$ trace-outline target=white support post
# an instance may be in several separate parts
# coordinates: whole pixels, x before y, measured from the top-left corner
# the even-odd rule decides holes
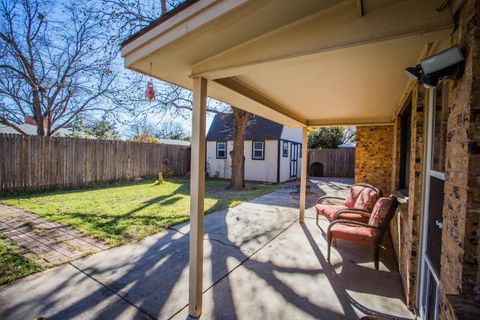
[[[299,222],[304,224],[305,214],[306,192],[307,170],[307,160],[308,152],[307,154],[308,149],[307,140],[307,127],[302,127],[302,149],[301,170],[300,193],[300,203]]]
[[[203,272],[203,260],[204,216],[205,175],[205,148],[206,108],[207,86],[207,80],[196,76],[193,80],[193,101],[192,124],[191,154],[190,205],[190,227],[189,250],[189,315],[193,317],[200,317],[202,310]]]

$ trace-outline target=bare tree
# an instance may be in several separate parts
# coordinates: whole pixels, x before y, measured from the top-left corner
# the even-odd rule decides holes
[[[74,3],[61,5],[45,0],[21,0],[17,1],[1,0],[0,5],[0,123],[12,127],[20,133],[25,134],[18,126],[28,117],[33,118],[38,135],[52,135],[61,128],[68,126],[81,113],[109,110],[110,106],[100,103],[100,99],[107,94],[115,77],[111,64],[116,54],[105,45],[105,38],[100,27],[100,22],[94,15],[90,9],[88,1],[84,1],[81,7]]]
[[[145,102],[145,77],[128,73],[124,77],[129,81],[124,81],[125,87],[113,97],[115,104],[134,116],[147,118],[149,114],[154,113],[162,119],[166,116],[190,116],[192,108],[192,92],[174,85],[158,81],[155,100],[149,103]],[[120,34],[112,35],[112,41],[116,41],[120,44],[125,38],[144,27],[171,9],[182,4],[183,0],[163,0],[158,8],[158,1],[152,0],[102,0],[101,15],[112,30],[121,30]],[[234,144],[232,154],[232,174],[230,188],[234,190],[241,190],[245,188],[244,175],[244,144],[245,132],[252,114],[237,108],[229,106],[209,98],[207,112],[214,113],[219,113],[232,117],[234,125]],[[121,33],[126,29],[126,33]]]

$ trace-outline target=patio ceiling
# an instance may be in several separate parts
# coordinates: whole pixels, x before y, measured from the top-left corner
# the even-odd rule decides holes
[[[128,40],[122,49],[126,67],[145,74],[149,73],[152,62],[152,76],[192,90],[192,75],[210,79],[208,90],[209,96],[286,125],[290,126],[348,124],[382,124],[391,122],[399,99],[408,81],[403,72],[405,67],[415,65],[428,43],[440,48],[448,44],[442,42],[452,30],[452,19],[448,10],[437,12],[441,0],[398,1],[376,0],[355,1],[277,0],[249,1],[243,0],[198,0],[170,17],[154,25]],[[364,14],[358,10],[361,2]]]

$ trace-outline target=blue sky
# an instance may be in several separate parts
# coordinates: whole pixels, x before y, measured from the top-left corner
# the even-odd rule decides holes
[[[184,112],[182,116],[175,116],[169,115],[165,116],[165,113],[170,113],[160,109],[158,112],[154,112],[148,115],[148,116],[145,120],[157,127],[161,127],[165,123],[178,122],[190,136],[191,133],[191,113]],[[62,0],[60,1],[54,1],[48,14],[48,20],[63,21],[67,18],[62,11],[62,4],[68,3],[70,0]],[[119,73],[119,85],[122,85],[122,79],[125,79],[134,74],[135,72],[125,69],[123,60],[119,54],[114,64],[113,69]],[[124,121],[128,124],[117,123],[117,126],[123,138],[128,137],[131,133],[128,125],[129,121]],[[161,91],[165,83],[161,81],[153,79],[153,82],[157,93]],[[214,114],[207,113],[206,126],[207,132],[214,118]],[[145,83],[144,87],[141,87],[137,90],[140,90],[139,95],[143,97],[149,79],[145,77],[144,81]],[[99,113],[100,114],[90,114],[86,116],[95,118],[99,118],[103,115]],[[128,114],[120,115],[120,118],[127,120]],[[156,0],[152,0],[154,5],[157,4]],[[158,1],[158,6],[160,6],[160,1]]]

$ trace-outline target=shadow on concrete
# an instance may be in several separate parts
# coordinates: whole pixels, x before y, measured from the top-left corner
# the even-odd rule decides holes
[[[209,215],[205,220],[205,263],[204,292],[210,291],[213,295],[213,319],[234,319],[249,316],[238,314],[234,298],[236,287],[230,283],[230,275],[239,268],[243,268],[265,283],[281,296],[289,304],[314,318],[335,319],[345,318],[352,319],[357,318],[356,309],[366,314],[389,317],[389,315],[375,311],[360,303],[349,294],[348,290],[389,297],[390,292],[380,290],[373,284],[368,284],[368,279],[374,270],[356,265],[362,261],[348,264],[344,262],[332,265],[327,262],[322,251],[306,225],[300,226],[318,262],[316,267],[301,268],[297,265],[287,266],[274,263],[270,260],[263,261],[257,257],[278,238],[284,236],[285,231],[297,223],[297,211],[291,209],[298,200],[281,192],[276,192],[256,199],[231,210],[225,210]],[[50,319],[69,319],[74,318],[107,319],[127,318],[144,319],[167,319],[185,313],[188,301],[188,275],[189,225],[185,224],[136,244],[119,247],[70,264],[77,272],[71,271],[71,277],[66,270],[57,280],[54,273],[46,275],[52,277],[52,283],[44,289],[29,293],[25,299],[6,303],[0,298],[0,304],[5,307],[0,313],[3,318],[28,318],[44,316]],[[282,278],[282,274],[325,276],[344,312],[342,313],[315,302],[307,295],[301,294]],[[87,282],[95,282],[95,287],[76,300],[75,290],[84,290]],[[36,307],[30,307],[34,298]],[[343,268],[339,275],[336,268]]]

